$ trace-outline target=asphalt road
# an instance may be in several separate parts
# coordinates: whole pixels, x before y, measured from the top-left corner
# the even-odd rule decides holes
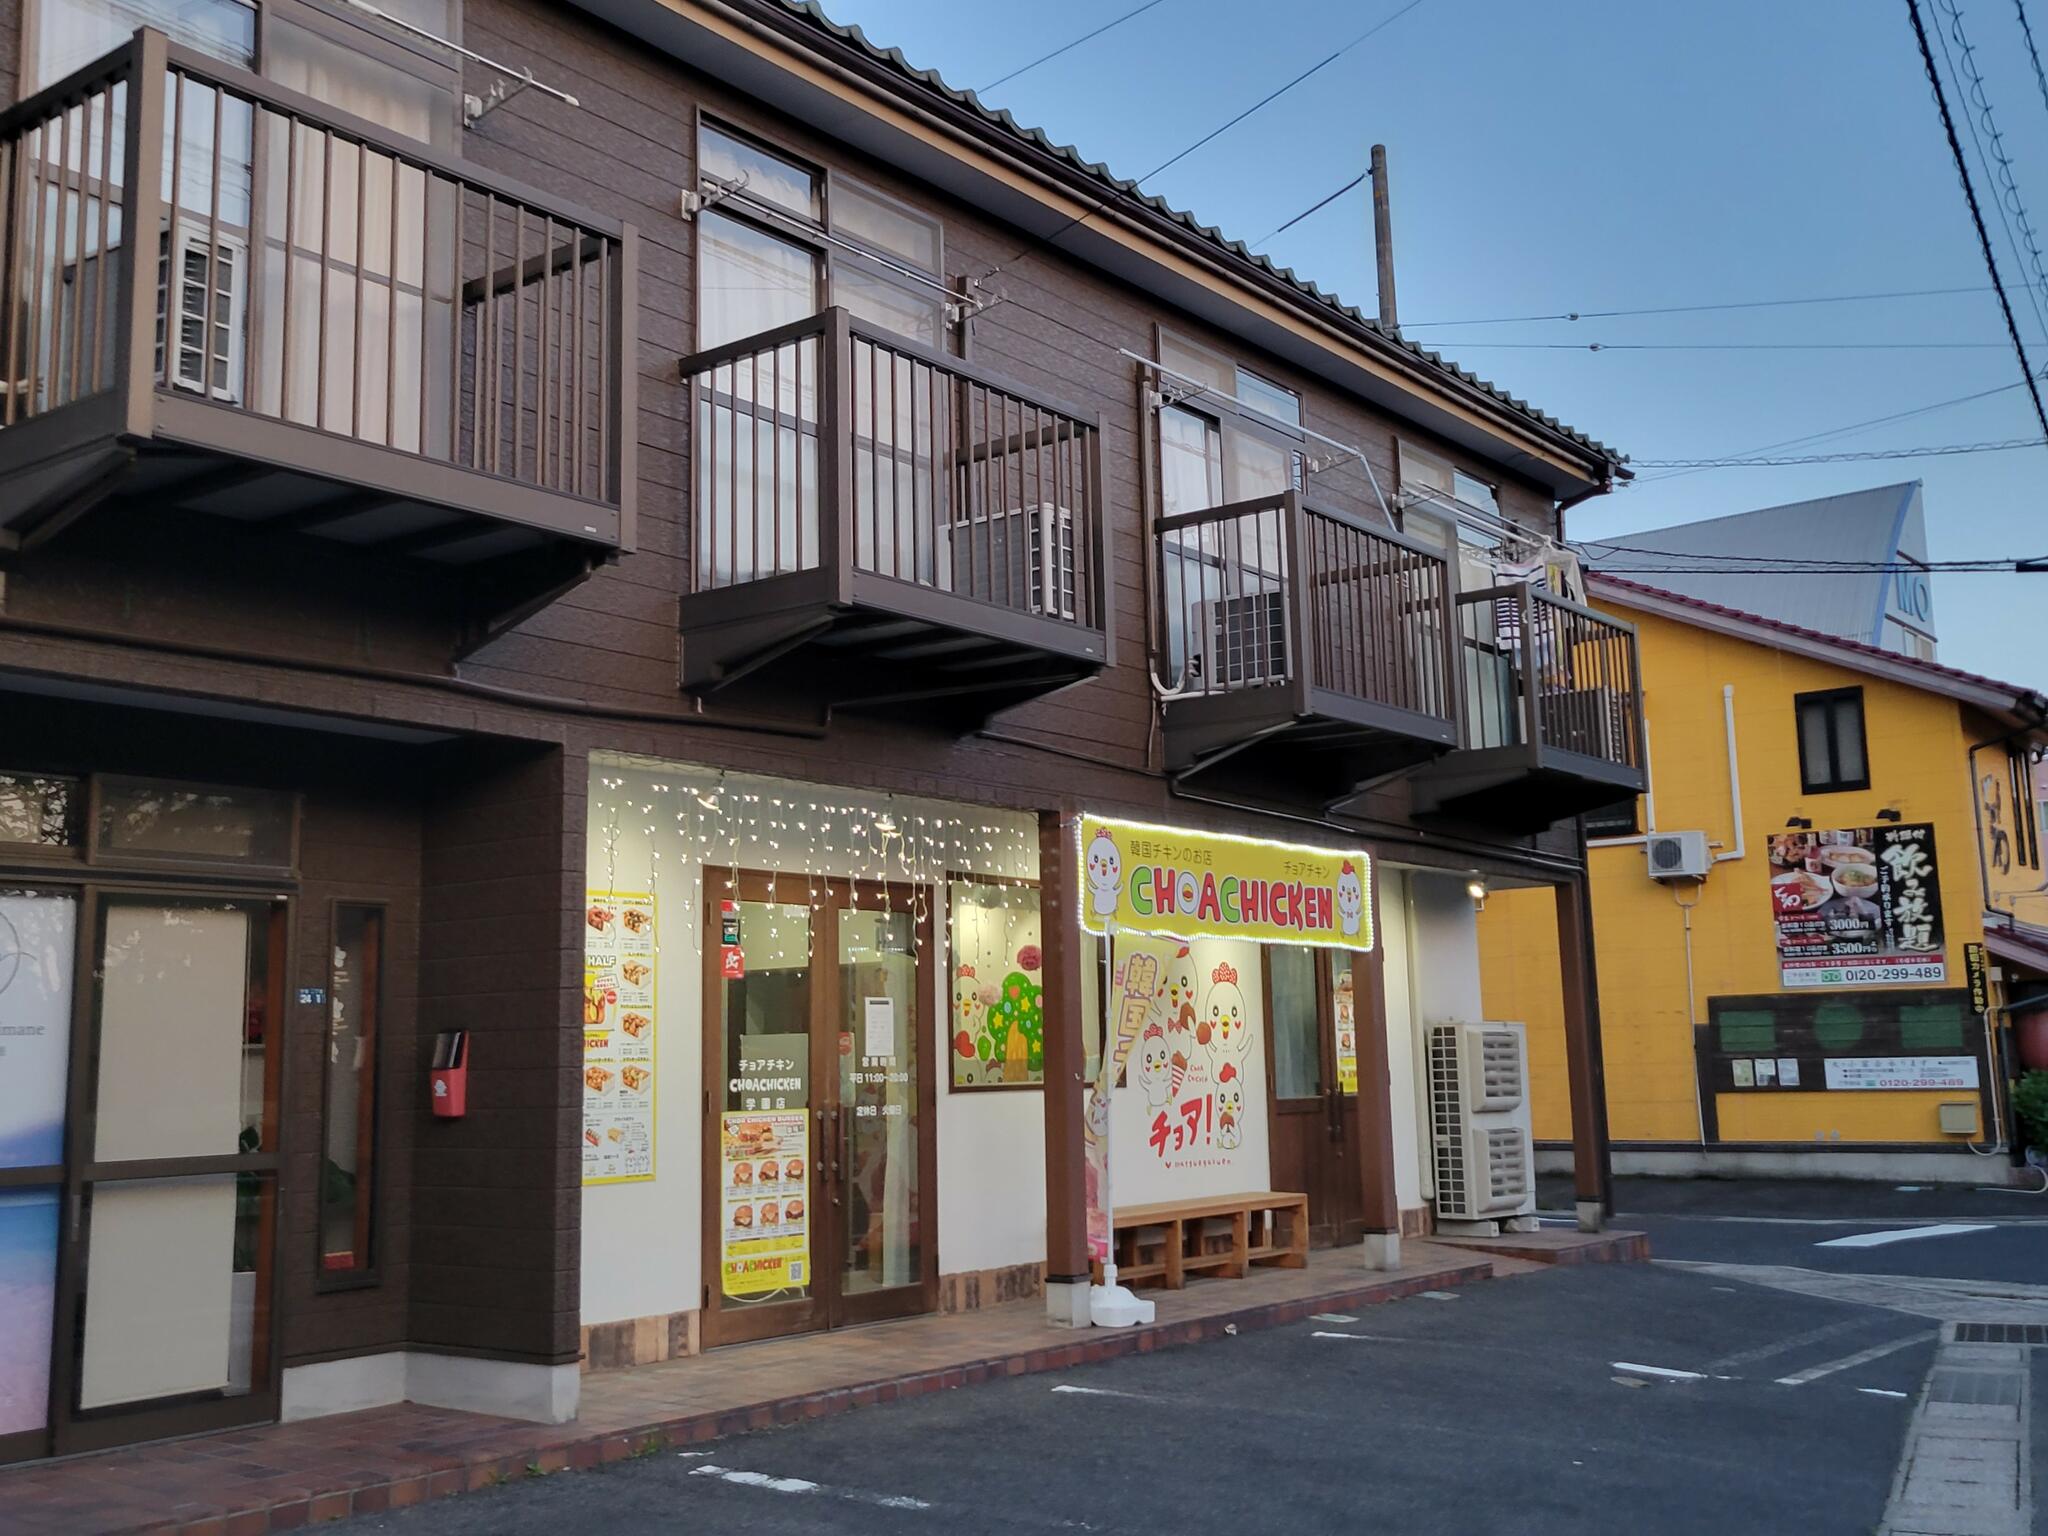
[[[1235,1536],[1264,1531],[1521,1532],[1870,1532],[1882,1514],[1911,1404],[1933,1350],[1934,1326],[1923,1319],[1751,1288],[1648,1265],[1567,1270],[1369,1309],[1352,1322],[1317,1321],[1211,1344],[954,1392],[723,1442],[698,1455],[668,1451],[602,1471],[538,1479],[349,1526],[412,1536],[602,1530],[612,1536],[700,1529],[760,1533],[1085,1530]],[[1775,1378],[1901,1338],[1915,1341],[1878,1359],[1787,1388]],[[1706,1373],[1700,1381],[1663,1378],[1616,1364]]]

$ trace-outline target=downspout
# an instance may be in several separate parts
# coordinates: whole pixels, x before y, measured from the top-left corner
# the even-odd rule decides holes
[[[1730,790],[1731,814],[1734,826],[1734,847],[1714,855],[1714,863],[1739,860],[1746,855],[1746,839],[1742,803],[1734,709],[1734,684],[1724,684],[1723,692],[1725,737]]]

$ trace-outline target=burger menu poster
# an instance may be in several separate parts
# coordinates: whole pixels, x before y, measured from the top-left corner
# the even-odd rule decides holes
[[[757,1300],[780,1291],[801,1291],[810,1284],[808,1257],[808,1110],[728,1112],[721,1117],[721,1285],[724,1296]]]
[[[583,1011],[584,1049],[583,1183],[592,1185],[654,1179],[654,1092],[656,995],[655,902],[651,893],[591,890],[587,893]]]
[[[1947,979],[1934,830],[1930,824],[1883,824],[1875,827],[1786,832],[1770,839],[1770,891],[1781,982],[1787,988],[1940,983]]]

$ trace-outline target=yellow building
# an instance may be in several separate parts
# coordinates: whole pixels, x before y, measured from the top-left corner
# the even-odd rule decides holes
[[[2048,737],[2048,703],[2027,689],[1596,573],[1591,599],[1638,626],[1649,762],[1647,793],[1586,818],[1608,1117],[1618,1171],[1806,1171],[1924,1178],[1997,1176],[2000,1161],[1968,1157],[2004,1142],[2002,997],[2036,991],[2048,948],[2048,891],[2031,803],[2031,760]],[[1547,892],[1506,890],[1489,897],[1480,918],[1484,1013],[1529,1024],[1538,1144],[1569,1141],[1554,908]]]

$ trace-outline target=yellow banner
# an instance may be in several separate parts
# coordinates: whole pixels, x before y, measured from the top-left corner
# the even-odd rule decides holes
[[[1217,937],[1370,951],[1373,946],[1370,858],[1363,850],[1344,851],[1084,816],[1079,821],[1082,927],[1101,935],[1113,925],[1117,930],[1182,938]]]

